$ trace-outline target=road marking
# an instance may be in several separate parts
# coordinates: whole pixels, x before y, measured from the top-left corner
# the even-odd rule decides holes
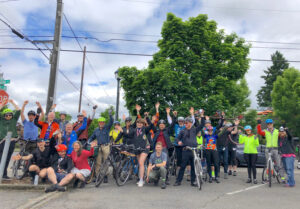
[[[232,195],[246,191],[258,188],[264,186],[264,184],[260,184],[262,185],[259,185],[248,187],[244,189],[238,190],[233,192],[225,193],[228,195]]]
[[[31,199],[26,203],[18,207],[17,209],[31,209],[38,208],[52,199],[59,197],[62,194],[58,192],[54,192],[52,193],[45,194],[34,199]]]

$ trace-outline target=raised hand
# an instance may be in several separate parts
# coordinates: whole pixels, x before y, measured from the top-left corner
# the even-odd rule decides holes
[[[167,115],[171,114],[170,113],[170,107],[167,107],[166,110]]]
[[[189,111],[191,115],[194,115],[194,108],[192,106]]]
[[[173,111],[173,114],[176,118],[178,113],[177,111]]]
[[[144,115],[146,117],[150,116],[149,115],[149,112],[145,112]]]
[[[55,109],[57,105],[55,104],[54,103],[51,107],[51,110],[54,110]]]
[[[124,113],[122,117],[123,121],[127,120],[126,119],[126,117]]]
[[[25,101],[24,101],[23,105],[25,106],[30,102],[27,100]]]
[[[136,103],[136,107],[135,107],[138,113],[140,112],[141,108],[141,106],[137,104]]]
[[[155,105],[156,110],[158,111],[159,107],[160,107],[160,103],[158,101]]]
[[[40,102],[36,101],[38,102],[36,102],[37,106],[41,108],[41,106]]]

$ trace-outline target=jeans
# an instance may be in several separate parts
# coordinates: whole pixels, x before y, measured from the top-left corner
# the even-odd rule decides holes
[[[185,169],[188,164],[192,165],[191,166],[191,182],[192,184],[195,180],[196,179],[194,165],[194,159],[193,152],[189,150],[183,150],[182,153],[182,164],[181,164],[178,176],[176,180],[176,182],[181,182],[183,178]]]
[[[165,181],[166,179],[167,173],[167,169],[164,167],[159,167],[159,168],[154,170],[152,169],[149,174],[149,179],[152,183],[152,181],[156,182],[154,181],[159,181],[160,177],[162,181]]]
[[[223,162],[224,168],[224,173],[227,173],[228,169],[228,147],[218,146],[220,147],[217,147],[219,157],[219,161],[220,163]]]
[[[248,178],[251,179],[251,170],[253,174],[253,179],[256,179],[256,173],[257,175],[256,166],[257,158],[257,154],[246,154],[245,152],[244,156],[245,160],[247,163],[248,174]]]
[[[288,179],[287,182],[290,185],[288,186],[293,186],[295,185],[294,174],[294,157],[284,157],[282,158],[283,162],[284,168],[287,174]]]

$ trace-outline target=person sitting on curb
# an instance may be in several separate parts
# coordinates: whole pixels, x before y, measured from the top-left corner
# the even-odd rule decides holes
[[[97,141],[93,141],[91,144],[91,148],[90,151],[84,150],[80,141],[77,141],[73,143],[73,151],[70,156],[73,161],[75,167],[71,170],[72,178],[76,178],[73,187],[76,188],[80,180],[81,182],[80,188],[84,188],[86,183],[86,179],[91,173],[91,168],[88,162],[88,158],[93,155],[94,151],[94,147],[97,146]]]
[[[51,167],[47,168],[47,178],[51,181],[53,185],[47,187],[45,191],[46,193],[50,192],[59,191],[63,192],[67,190],[66,189],[65,185],[67,185],[73,178],[73,174],[70,173],[73,167],[73,163],[71,158],[67,156],[67,146],[63,144],[60,144],[56,146],[56,148],[57,154],[53,155],[52,159],[51,160]]]
[[[51,138],[49,146],[45,146],[46,144],[45,140],[40,138],[37,141],[37,147],[33,152],[33,153],[27,156],[20,156],[19,154],[13,157],[13,160],[21,160],[19,159],[26,160],[31,160],[32,164],[29,167],[29,172],[32,178],[32,182],[34,182],[34,179],[39,177],[43,178],[43,179],[47,177],[47,170],[51,165],[51,156],[52,156],[57,153],[55,146],[56,145],[56,141],[53,136],[53,138]],[[36,177],[34,176],[39,175]]]
[[[147,172],[147,179],[146,179],[148,183],[150,182],[154,182],[155,185],[158,185],[159,180],[161,179],[162,182],[161,187],[163,189],[167,188],[166,187],[166,181],[167,171],[166,167],[167,161],[167,154],[164,152],[162,152],[163,148],[162,144],[161,142],[157,142],[155,148],[155,152],[151,155]]]

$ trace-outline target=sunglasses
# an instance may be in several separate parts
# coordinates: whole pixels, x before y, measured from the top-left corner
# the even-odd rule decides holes
[[[10,114],[6,114],[5,117],[12,117],[14,115]]]

